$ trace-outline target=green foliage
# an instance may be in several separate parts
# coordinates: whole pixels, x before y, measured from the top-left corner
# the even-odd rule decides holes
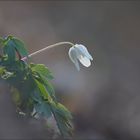
[[[52,116],[52,112],[50,106],[47,102],[44,101],[36,104],[35,105],[35,109],[40,115],[45,116],[48,118]]]
[[[38,85],[43,91],[44,88],[44,92],[42,93],[48,92],[48,93],[51,97],[52,98],[54,99],[52,100],[56,100],[55,96],[55,92],[53,87],[49,81],[47,80],[51,80],[53,78],[52,74],[47,67],[44,66],[46,65],[40,64],[36,64],[36,65],[32,63],[30,65],[32,72],[32,73],[34,76],[36,80],[35,80]],[[40,84],[41,82],[41,86]]]
[[[57,122],[58,127],[61,132],[61,133],[63,136],[67,136],[72,135],[72,130],[73,128],[71,123],[72,122],[68,121],[72,119],[72,115],[71,114],[62,104],[58,103],[56,104],[51,104],[52,109]]]
[[[50,81],[53,77],[52,74],[46,66],[42,64],[41,64],[28,63],[20,58],[24,57],[28,58],[28,54],[25,48],[25,46],[23,42],[16,38],[11,36],[9,36],[5,39],[0,38],[0,43],[2,47],[3,51],[3,55],[0,59],[0,77],[5,80],[9,83],[11,87],[11,91],[13,94],[13,99],[15,102],[18,110],[20,114],[21,113],[31,117],[36,117],[34,116],[38,115],[40,119],[42,117],[48,118],[53,116],[55,119],[60,132],[64,137],[72,135],[72,123],[71,125],[72,116],[68,109],[58,102],[55,96],[55,92],[53,87]]]
[[[22,57],[23,55],[23,57],[28,55],[28,54],[24,46],[23,42],[16,38],[11,36],[9,36],[4,40],[3,41],[3,45],[4,45],[3,49],[3,53],[8,56],[7,59],[8,57],[8,61],[13,62],[11,61],[15,61],[16,57],[16,52],[18,56],[18,57]]]
[[[41,76],[46,77],[46,78],[51,80],[52,78],[53,80],[53,75],[52,74],[46,66],[42,64],[35,64],[31,63],[30,65],[33,72],[37,73]]]

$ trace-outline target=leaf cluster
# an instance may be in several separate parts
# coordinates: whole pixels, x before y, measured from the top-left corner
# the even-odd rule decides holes
[[[11,92],[13,93],[13,98],[17,107],[17,109],[18,113],[23,114],[30,117],[41,118],[45,118],[54,117],[61,135],[65,137],[65,136],[69,136],[72,135],[72,122],[71,124],[72,116],[71,114],[65,106],[58,102],[56,98],[54,89],[51,83],[50,82],[53,78],[53,76],[50,70],[43,64],[36,64],[25,61],[22,60],[23,57],[27,57],[28,60],[28,53],[23,42],[17,38],[16,38],[12,36],[8,36],[6,39],[0,38],[0,46],[2,49],[2,53],[0,56],[0,77],[8,82],[11,88]]]

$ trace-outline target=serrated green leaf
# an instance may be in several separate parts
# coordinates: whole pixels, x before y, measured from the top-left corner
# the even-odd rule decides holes
[[[70,122],[68,120],[68,122],[63,119],[61,115],[60,117],[60,115],[56,113],[55,116],[57,119],[57,124],[59,128],[60,132],[63,137],[68,137],[72,135],[72,127]]]
[[[72,119],[72,116],[70,112],[65,106],[60,103],[57,103],[57,107],[56,112],[60,113],[59,114],[67,119]]]
[[[52,100],[56,100],[55,96],[55,92],[53,87],[46,77],[46,76],[48,72],[46,74],[43,69],[44,69],[44,66],[40,65],[36,65],[32,64],[32,70],[34,78],[38,80],[38,81],[44,85],[47,91],[51,97],[52,98],[54,99]],[[41,71],[40,69],[41,67]]]
[[[32,64],[30,65],[33,72],[36,72],[45,77],[49,79],[53,79],[52,73],[51,73],[47,67],[43,64]]]
[[[35,81],[39,90],[40,90],[41,96],[45,97],[44,98],[44,99],[51,100],[51,98],[46,90],[45,86],[37,80],[35,78]]]
[[[71,135],[72,135],[72,128],[73,130],[71,122],[72,117],[69,111],[61,104],[57,103],[58,104],[52,103],[51,102],[51,107],[53,111],[54,116],[56,120],[57,124],[58,127],[62,136],[67,137]]]
[[[14,46],[20,54],[20,55],[24,57],[24,56],[28,56],[28,53],[26,49],[25,50],[25,46],[24,43],[20,40],[16,38],[12,38],[12,40],[10,41],[12,41]]]
[[[24,56],[28,56],[28,55],[27,51],[24,46],[25,46],[23,42],[18,39],[11,36],[9,37],[7,37],[3,42],[5,43],[3,43],[4,45],[3,50],[5,55],[8,55],[8,60],[11,61],[15,61],[16,57],[15,51],[16,52],[17,50],[19,54],[24,57]]]
[[[55,93],[54,89],[50,82],[44,77],[42,75],[38,75],[38,78],[37,78],[40,82],[44,84],[46,89],[49,94],[53,99],[54,100],[56,100]]]

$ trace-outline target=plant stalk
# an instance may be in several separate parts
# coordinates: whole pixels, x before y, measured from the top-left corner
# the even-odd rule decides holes
[[[44,48],[32,53],[27,56],[29,57],[25,57],[20,60],[25,60],[30,57],[34,56],[41,53],[42,52],[46,51],[52,48],[54,48],[61,45],[67,45],[74,46],[74,44],[70,42],[61,42],[51,45],[48,46]]]

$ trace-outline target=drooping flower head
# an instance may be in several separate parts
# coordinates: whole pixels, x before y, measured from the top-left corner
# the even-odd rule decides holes
[[[79,62],[80,60],[81,64],[85,66],[85,67],[89,67],[91,64],[91,60],[93,60],[92,56],[90,55],[87,49],[84,45],[80,44],[76,44],[70,48],[69,51],[69,56],[71,60],[75,65],[78,71],[80,70]]]
[[[44,51],[55,47],[61,45],[65,44],[73,46],[69,49],[69,53],[68,53],[71,60],[75,65],[78,71],[80,70],[79,62],[80,60],[80,63],[86,67],[89,67],[91,64],[91,60],[93,60],[92,56],[90,54],[85,46],[81,44],[76,44],[74,45],[73,43],[69,42],[61,42],[54,44],[46,47],[35,52],[34,52],[31,54],[25,57],[21,58],[21,60],[26,61],[28,57],[29,59],[30,57],[40,53]]]

